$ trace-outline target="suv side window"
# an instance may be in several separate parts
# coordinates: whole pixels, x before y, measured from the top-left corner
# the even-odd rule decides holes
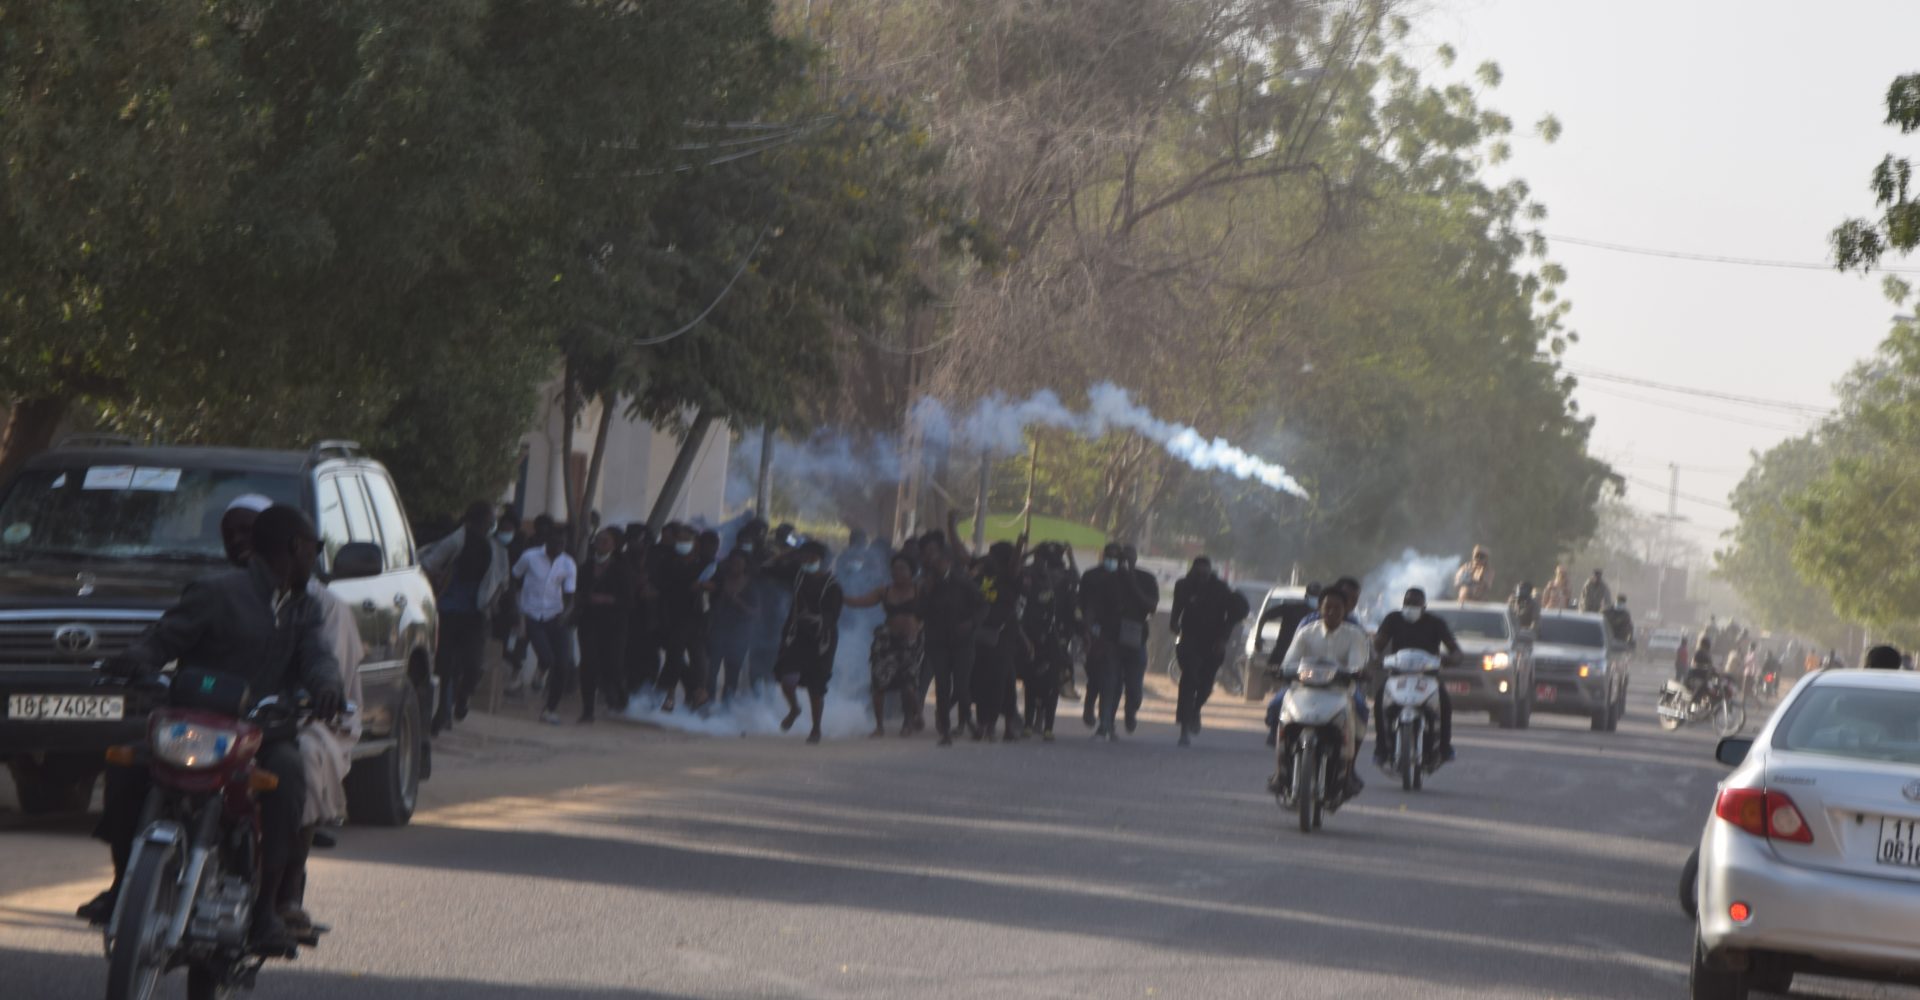
[[[374,523],[371,509],[357,475],[345,474],[333,478],[338,487],[343,501],[343,508],[352,542],[368,542],[378,545],[383,544]]]
[[[390,481],[384,474],[368,471],[362,478],[372,502],[373,511],[385,541],[386,565],[389,570],[400,570],[413,566],[414,558],[410,534],[397,497]]]
[[[316,484],[318,527],[327,564],[331,567],[333,558],[342,546],[352,540],[338,489],[333,478],[321,478]]]

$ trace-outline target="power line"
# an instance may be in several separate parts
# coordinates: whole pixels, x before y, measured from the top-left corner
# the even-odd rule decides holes
[[[1808,430],[1804,427],[1792,427],[1758,421],[1750,416],[1713,411],[1684,406],[1667,400],[1642,396],[1603,386],[1583,386],[1585,390],[1639,403],[1751,427],[1791,434],[1802,434]]]
[[[1718,400],[1731,403],[1781,411],[1800,416],[1828,417],[1834,412],[1830,407],[1759,397],[1656,381],[1640,377],[1579,366],[1567,366],[1565,370],[1580,377]]]
[[[1697,253],[1636,246],[1569,236],[1542,233],[1543,237],[1550,241],[1614,252],[1681,260],[1786,269],[1830,271],[1838,273],[1838,269],[1830,263],[1741,257],[1726,255]],[[1904,268],[1878,268],[1884,273],[1907,274],[1920,274],[1920,269]]]
[[[1622,478],[1631,483],[1648,489],[1657,491],[1662,495],[1671,495],[1678,499],[1715,508],[1732,513],[1738,513],[1731,505],[1724,502],[1685,493],[1671,492],[1669,486],[1625,474]]]

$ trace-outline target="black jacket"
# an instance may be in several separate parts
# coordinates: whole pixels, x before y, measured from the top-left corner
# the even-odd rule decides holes
[[[1234,627],[1248,616],[1250,609],[1246,599],[1216,576],[1197,577],[1190,575],[1175,582],[1171,611],[1170,626],[1182,644],[1191,643],[1208,646],[1224,642],[1230,635]]]
[[[264,564],[257,557],[248,568],[230,570],[189,583],[178,601],[124,655],[148,672],[157,672],[169,662],[178,661],[180,668],[220,673],[245,680],[254,699],[300,687],[314,694],[342,689],[339,664],[324,638],[323,611],[303,590],[289,594],[275,607],[275,587]]]

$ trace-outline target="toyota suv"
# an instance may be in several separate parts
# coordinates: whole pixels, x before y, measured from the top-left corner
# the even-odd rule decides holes
[[[231,500],[249,492],[304,509],[320,530],[322,549],[316,573],[356,614],[367,651],[361,674],[363,731],[348,780],[349,813],[356,821],[396,826],[408,821],[431,760],[425,718],[433,703],[437,615],[427,577],[418,565],[408,523],[388,472],[351,442],[324,442],[305,452],[203,447],[148,447],[108,438],[69,442],[28,462],[0,498],[0,755],[6,758],[23,812],[85,809],[108,747],[143,738],[148,695],[96,685],[98,664],[134,643],[192,579],[227,568],[218,524]]]
[[[1444,668],[1441,676],[1456,711],[1487,711],[1493,723],[1502,728],[1528,728],[1534,704],[1535,682],[1532,633],[1520,628],[1506,604],[1490,602],[1444,602],[1430,605],[1428,611],[1446,621],[1465,654],[1460,665]]]
[[[1631,643],[1618,638],[1600,613],[1545,611],[1536,628],[1534,706],[1542,712],[1588,716],[1592,732],[1613,732],[1624,713],[1632,652]]]

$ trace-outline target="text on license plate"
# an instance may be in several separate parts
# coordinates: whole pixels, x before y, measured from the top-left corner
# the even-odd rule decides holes
[[[1920,821],[1882,817],[1877,858],[1880,863],[1904,867],[1920,868]]]
[[[1451,681],[1446,684],[1447,689],[1450,694],[1466,694],[1470,693],[1471,687],[1471,683],[1464,681]]]
[[[124,717],[124,700],[123,696],[91,695],[16,694],[9,697],[7,716],[10,720],[27,722],[50,721],[117,721]]]
[[[1556,702],[1558,689],[1554,684],[1540,684],[1536,686],[1536,700],[1543,702]]]

